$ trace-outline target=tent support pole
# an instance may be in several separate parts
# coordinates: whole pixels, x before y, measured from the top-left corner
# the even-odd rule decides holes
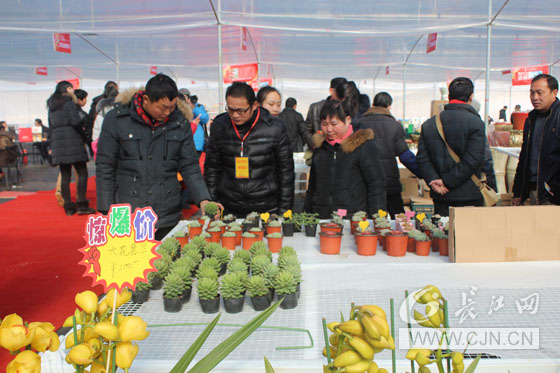
[[[221,9],[221,0],[218,0],[218,12],[215,10],[212,0],[209,0],[211,6],[215,16],[217,22],[218,44],[218,96],[219,94],[218,103],[218,113],[222,113],[224,111],[223,84],[223,72],[222,49],[222,24],[219,17],[218,13]]]
[[[379,66],[379,67],[376,74],[375,75],[373,79],[373,88],[372,99],[373,99],[376,93],[376,80],[379,73],[381,69],[381,66]]]
[[[486,62],[485,85],[485,107],[484,114],[485,132],[487,131],[489,111],[489,105],[490,83],[490,68],[491,46],[491,40],[492,18],[492,0],[488,0],[488,16],[489,22],[487,25],[487,41]]]
[[[412,53],[418,44],[421,39],[423,38],[424,34],[422,34],[416,41],[415,43],[409,52],[406,58],[403,63],[403,114],[402,118],[404,123],[406,116],[406,66],[409,59]]]
[[[120,88],[120,69],[119,54],[119,50],[117,41],[115,41],[115,48],[116,60],[115,65],[116,63],[116,73],[117,83],[119,86]]]

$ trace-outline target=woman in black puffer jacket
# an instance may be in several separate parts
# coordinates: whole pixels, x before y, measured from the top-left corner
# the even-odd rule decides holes
[[[384,171],[376,148],[373,141],[374,133],[370,128],[353,132],[350,122],[350,117],[345,109],[346,104],[332,100],[326,102],[321,111],[320,116],[322,132],[314,135],[315,147],[313,155],[308,188],[304,207],[305,211],[319,213],[319,217],[323,219],[329,218],[332,212],[341,209],[347,210],[347,217],[358,211],[364,211],[371,215],[382,209],[386,209],[386,199],[384,187]]]
[[[49,126],[51,133],[52,165],[59,165],[61,174],[61,190],[64,201],[64,208],[67,215],[73,215],[77,211],[79,215],[95,213],[95,210],[89,208],[86,196],[88,174],[86,164],[88,158],[81,133],[82,123],[76,97],[74,96],[72,84],[67,81],[62,81],[57,84],[55,91],[47,101]],[[77,189],[77,203],[72,203],[70,189],[71,169],[73,165],[78,174]]]

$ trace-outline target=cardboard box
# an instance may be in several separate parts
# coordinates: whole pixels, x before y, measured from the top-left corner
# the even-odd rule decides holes
[[[409,178],[405,177],[406,178],[401,178],[400,180],[402,187],[402,191],[401,195],[404,204],[409,204],[412,197],[418,197],[418,179],[414,177]]]
[[[475,262],[496,262],[560,260],[560,230],[558,226],[557,214],[560,210],[557,206],[526,206],[508,207],[468,207],[450,208],[449,235],[450,251],[450,261],[458,263]]]

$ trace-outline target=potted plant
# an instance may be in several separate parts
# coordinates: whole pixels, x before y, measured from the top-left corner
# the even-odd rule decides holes
[[[204,215],[208,216],[209,218],[214,219],[217,214],[218,216],[219,209],[218,205],[214,202],[208,202],[204,207]]]
[[[188,243],[189,239],[188,232],[184,230],[178,230],[173,236],[179,243],[180,247],[182,247]]]
[[[249,229],[248,232],[256,235],[258,241],[262,241],[264,238],[264,230],[258,227],[253,227]]]
[[[188,243],[181,248],[181,257],[189,256],[193,261],[195,263],[195,267],[199,264],[202,259],[202,255],[197,245],[191,242]]]
[[[237,234],[234,232],[229,232],[229,231],[224,233],[221,237],[222,246],[229,250],[235,250],[237,238]]]
[[[283,215],[282,230],[283,236],[289,237],[293,236],[294,228],[294,222],[293,217],[292,210],[287,210]]]
[[[201,235],[194,236],[196,237],[191,238],[191,243],[197,246],[201,252],[204,252],[204,249],[208,243],[205,238],[205,237]]]
[[[183,293],[185,289],[183,279],[180,274],[174,272],[170,272],[163,281],[163,292],[164,310],[167,312],[178,312],[181,310],[183,302]]]
[[[413,239],[415,243],[415,251],[417,255],[422,256],[428,256],[430,252],[431,242],[430,238],[424,233],[418,230],[412,230],[409,234]]]
[[[297,253],[295,249],[291,246],[283,246],[280,251],[279,254],[279,258],[289,255],[297,256]]]
[[[233,259],[241,259],[244,261],[248,268],[250,268],[251,262],[251,253],[247,250],[237,250],[234,252]]]
[[[377,245],[379,237],[379,235],[373,231],[371,226],[368,223],[363,229],[359,224],[355,230],[355,240],[357,248],[357,254],[365,256],[372,256],[376,254]],[[367,223],[367,222],[361,224],[363,225]]]
[[[236,257],[237,258],[233,258],[228,264],[227,267],[227,271],[230,272],[243,272],[248,273],[248,267],[247,265],[242,258]]]
[[[344,222],[342,218],[335,212],[332,213],[331,221],[329,222],[324,222],[320,224],[320,231],[323,232],[333,232],[342,233]]]
[[[319,223],[318,214],[316,213],[303,213],[302,217],[303,223],[305,229],[305,233],[306,237],[315,237],[316,233],[317,225]]]
[[[175,239],[170,237],[171,238],[166,238],[158,247],[157,249],[158,253],[162,255],[166,254],[172,259],[177,258],[180,254],[180,249],[181,247],[179,242]]]
[[[157,290],[161,289],[163,280],[167,275],[169,271],[172,260],[171,258],[163,254],[162,257],[154,261],[154,266],[157,270],[154,274],[151,284],[153,290]]]
[[[282,229],[282,225],[280,221],[276,220],[271,220],[266,226],[266,231],[267,235],[269,235],[273,233],[281,233]]]
[[[356,227],[357,227],[359,222],[362,221],[367,220],[367,213],[364,211],[359,211],[355,213],[352,216],[350,224],[351,224],[351,233],[354,234],[355,232]]]
[[[209,228],[205,231],[211,235],[210,241],[214,243],[219,243],[222,232],[222,228],[219,226],[214,226]]]
[[[254,257],[258,255],[266,255],[272,262],[272,254],[265,243],[261,241],[256,241],[251,247],[249,251],[250,251],[252,257]]]
[[[235,233],[236,240],[235,243],[236,246],[241,245],[241,243],[242,229],[240,225],[236,223],[232,223],[229,227],[228,225],[228,232],[232,232]]]
[[[294,225],[294,232],[302,232],[303,220],[304,213],[293,213],[293,217],[292,218]]]
[[[220,228],[220,232],[223,233],[225,232],[226,228],[226,223],[220,220],[213,220],[215,221],[211,221],[208,226],[207,231],[211,228]]]
[[[192,288],[192,275],[195,265],[191,258],[187,257],[182,257],[174,262],[172,265],[171,272],[177,273],[182,277],[185,288],[183,294],[183,303],[187,303],[190,299]]]
[[[271,258],[266,255],[257,255],[252,258],[251,265],[251,274],[254,275],[262,275],[264,267],[270,263],[271,263]]]
[[[275,279],[274,286],[276,292],[279,298],[284,298],[283,302],[281,303],[280,307],[284,309],[291,309],[297,307],[298,300],[296,290],[297,292],[297,285],[296,281],[291,273],[287,271],[282,271],[278,273]]]
[[[279,232],[275,232],[277,233],[272,233],[268,235],[267,234],[268,247],[270,251],[270,252],[275,253],[279,252],[281,247],[282,247],[282,242],[283,238],[281,233]]]
[[[226,312],[231,313],[238,313],[242,311],[244,300],[243,294],[245,290],[244,285],[239,276],[235,273],[227,273],[222,277],[221,282],[220,290],[221,296],[223,300]]]
[[[256,311],[261,311],[269,307],[271,302],[268,295],[269,294],[269,290],[265,281],[263,277],[258,275],[250,277],[247,286],[247,291],[254,309]]]
[[[301,265],[297,256],[298,255],[292,254],[285,254],[283,255],[279,255],[278,260],[278,267],[282,270],[289,266],[299,266]]]
[[[381,230],[385,229],[389,229],[391,228],[391,224],[390,223],[387,219],[383,217],[379,217],[374,220],[374,224],[375,230],[379,234]]]
[[[269,262],[263,265],[262,270],[260,274],[264,279],[269,292],[268,296],[270,301],[272,301],[274,295],[274,291],[275,281],[276,277],[280,271],[280,268],[272,263],[273,262]]]
[[[421,230],[429,236],[435,229],[436,231],[436,227],[428,218],[424,218],[421,223]]]
[[[221,268],[219,273],[220,275],[224,274],[227,268],[227,266],[231,259],[229,250],[221,246],[220,246],[215,249],[213,253],[213,257],[217,259],[220,264]]]
[[[236,219],[235,215],[233,214],[228,214],[224,216],[223,219],[222,219],[225,224],[228,224],[235,221]]]
[[[205,266],[201,265],[197,270],[196,272],[196,276],[199,281],[202,278],[215,278],[217,279],[219,277],[218,272],[214,267],[206,265]]]
[[[249,250],[253,243],[257,241],[259,239],[258,238],[255,234],[248,232],[244,232],[242,235],[242,246],[244,250]]]
[[[342,234],[336,232],[329,231],[325,232],[319,232],[320,238],[320,252],[323,254],[334,255],[339,254],[341,245]]]
[[[209,216],[205,215],[204,215],[199,218],[198,217],[198,221],[202,228],[206,227],[209,222],[210,222],[211,218]]]
[[[132,293],[132,298],[131,298],[133,303],[141,304],[145,302],[149,299],[149,294],[151,286],[150,282],[145,282],[139,281],[136,285],[135,289]],[[154,272],[149,272],[152,273]]]
[[[302,281],[302,275],[301,266],[299,265],[289,265],[282,269],[292,274],[296,283],[296,293],[299,300],[300,294],[300,285]]]
[[[219,283],[217,278],[203,277],[204,278],[199,278],[197,287],[201,308],[204,313],[214,313],[218,312],[219,308],[220,301],[219,290]]]
[[[188,224],[189,230],[189,237],[191,240],[196,236],[202,233],[202,225],[197,221],[193,221]]]
[[[449,250],[448,235],[446,235],[444,231],[439,229],[434,229],[436,230],[432,231],[432,236],[434,240],[434,244],[438,243],[437,244],[437,248],[441,256],[448,256],[449,254]],[[435,245],[432,245],[433,250]]]
[[[385,236],[386,243],[387,249],[387,254],[390,256],[400,257],[401,256],[405,256],[407,251],[408,235],[402,232],[398,231],[392,231]]]

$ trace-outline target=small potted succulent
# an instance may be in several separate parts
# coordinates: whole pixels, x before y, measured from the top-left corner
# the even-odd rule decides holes
[[[202,259],[202,255],[197,245],[191,242],[181,248],[181,257],[183,257],[187,256],[191,258],[195,264],[195,267],[200,263]]]
[[[153,290],[157,290],[161,289],[163,280],[167,275],[169,271],[172,260],[168,255],[162,255],[162,257],[154,261],[154,266],[158,272],[154,272],[154,275],[152,279],[151,285]]]
[[[256,275],[250,278],[247,285],[247,291],[254,309],[256,311],[262,311],[269,307],[271,302],[268,295],[269,294],[269,290],[265,281],[264,277]]]
[[[298,255],[286,253],[282,255],[279,255],[278,260],[278,267],[282,270],[289,266],[300,266],[301,264],[297,256]]]
[[[231,313],[237,313],[241,312],[243,307],[244,301],[244,295],[245,287],[243,282],[240,277],[237,273],[227,273],[222,277],[221,282],[220,290],[221,296],[223,300],[226,312]]]
[[[374,227],[376,232],[379,233],[380,233],[381,230],[386,229],[391,229],[391,225],[389,221],[384,217],[379,217],[374,220]]]
[[[222,228],[219,226],[212,226],[214,227],[209,227],[206,231],[207,233],[211,235],[210,242],[217,243],[219,243],[222,232]]]
[[[214,219],[218,214],[219,213],[219,209],[218,205],[214,202],[208,202],[204,207],[204,215],[209,217],[210,219]]]
[[[215,243],[212,242],[208,243],[202,248],[205,258],[214,256],[214,251],[220,247],[221,247],[220,243]]]
[[[246,250],[236,250],[233,255],[233,259],[237,259],[238,258],[243,260],[247,266],[249,268],[250,268],[251,262],[251,255],[250,251]]]
[[[131,298],[133,303],[141,304],[145,302],[149,299],[149,295],[151,286],[150,282],[145,282],[139,281],[136,285],[135,289],[132,293],[132,298]],[[149,272],[152,273],[154,272]]]
[[[297,256],[297,253],[295,249],[291,246],[283,246],[280,251],[279,254],[279,258],[284,257],[282,256],[292,255]]]
[[[282,269],[292,274],[297,285],[296,286],[296,293],[299,300],[300,294],[300,285],[302,281],[302,273],[300,265],[289,265]]]
[[[242,258],[236,257],[237,258],[233,258],[228,264],[227,267],[227,271],[230,272],[243,272],[248,273],[248,267],[244,260]]]
[[[205,215],[204,215],[199,218],[198,217],[198,221],[202,228],[205,228],[209,223],[211,219],[209,216]]]
[[[276,277],[274,283],[275,290],[279,298],[284,298],[283,302],[280,305],[281,308],[286,309],[291,309],[297,307],[298,300],[297,295],[297,283],[293,276],[291,272],[285,271],[280,271]]]
[[[357,227],[359,222],[362,221],[367,220],[367,213],[364,211],[359,211],[353,214],[350,222],[351,226],[351,233],[354,234],[355,232],[356,227]]]
[[[275,291],[274,287],[275,285],[274,280],[275,282],[276,277],[280,271],[280,268],[271,262],[267,262],[269,263],[264,264],[262,268],[261,276],[265,279],[265,282],[269,290],[268,296],[270,301],[272,301],[274,296],[274,291]]]
[[[178,274],[182,277],[185,287],[183,295],[183,303],[187,303],[190,299],[192,288],[192,273],[195,266],[191,258],[187,257],[183,257],[174,262],[170,272]]]
[[[262,275],[264,267],[270,263],[271,263],[271,258],[266,255],[257,255],[252,258],[251,265],[251,274],[254,275]]]
[[[282,224],[280,221],[276,220],[271,220],[266,226],[266,231],[267,235],[269,235],[273,233],[281,233],[282,229]]]
[[[233,214],[228,214],[224,216],[223,219],[222,219],[225,224],[228,224],[235,221],[236,219],[235,215]]]
[[[236,240],[235,242],[236,246],[242,245],[241,244],[242,238],[241,238],[243,231],[242,233],[242,228],[239,224],[234,222],[229,225],[227,229],[228,232],[232,232],[235,233]]]
[[[228,232],[230,231],[226,232],[221,236],[221,240],[222,246],[229,250],[235,250],[237,238],[237,234],[234,232]]]
[[[204,278],[199,278],[197,287],[201,308],[204,313],[214,313],[218,312],[219,308],[220,301],[219,290],[219,283],[217,278],[203,277]]]
[[[306,237],[315,237],[316,233],[317,225],[319,222],[318,216],[320,216],[316,213],[303,213],[302,217],[303,223],[305,229],[305,233]]]
[[[381,243],[382,247],[384,251],[387,251],[388,246],[387,243],[387,239],[386,241],[387,236],[391,234],[391,229],[385,228],[378,230],[379,236],[379,240]]]
[[[180,254],[180,248],[181,248],[180,244],[176,239],[172,238],[166,238],[158,247],[157,249],[158,253],[162,255],[167,254],[171,259],[177,258]]]
[[[439,251],[440,255],[443,256],[448,256],[449,254],[449,249],[448,236],[443,230],[439,229],[435,229],[432,233],[432,237],[434,241],[434,243],[432,246],[433,251],[436,251],[433,246],[437,246],[437,251]]]
[[[204,249],[208,243],[205,237],[201,235],[197,235],[191,239],[191,243],[197,246],[202,253]]]
[[[221,270],[222,266],[222,265],[217,258],[213,257],[206,257],[201,263],[198,270],[200,271],[201,268],[206,267],[210,267],[212,268],[219,274]]]
[[[281,233],[279,232],[275,232],[277,233],[272,233],[267,235],[268,249],[269,247],[270,252],[275,253],[279,252],[281,247],[282,247],[282,242],[283,238]]]
[[[284,236],[289,237],[293,236],[294,228],[294,222],[293,217],[292,210],[287,210],[287,211],[283,213],[282,232]]]
[[[196,276],[199,281],[202,278],[215,278],[217,279],[219,277],[218,272],[214,267],[208,266],[199,266],[199,267],[196,272]]]
[[[264,242],[260,241],[256,241],[251,247],[249,251],[250,251],[252,257],[254,257],[258,255],[266,255],[272,262],[272,254],[269,250],[267,245]]]
[[[227,266],[231,259],[229,250],[221,246],[219,246],[219,247],[215,249],[213,253],[213,257],[217,259],[221,266],[220,275],[224,274],[227,268]]]
[[[188,231],[182,230],[178,230],[178,231],[174,233],[173,237],[178,241],[181,247],[182,247],[187,244],[189,240]]]
[[[264,238],[264,230],[261,228],[257,227],[253,227],[249,229],[248,232],[256,235],[258,241],[262,241]]]
[[[430,252],[431,242],[430,238],[424,233],[418,230],[413,230],[409,232],[409,236],[412,237],[415,243],[415,251],[417,255],[422,256],[428,256]]]
[[[344,224],[343,218],[340,216],[335,212],[333,212],[331,216],[331,221],[327,222],[320,223],[320,232],[329,232],[342,233],[343,228]]]
[[[248,232],[244,232],[242,235],[242,246],[244,250],[249,250],[253,243],[255,243],[258,239],[258,238],[255,234]]]
[[[405,256],[407,251],[408,239],[408,235],[402,232],[398,231],[392,231],[385,236],[387,251],[387,255],[396,257]]]
[[[193,221],[188,224],[189,229],[189,237],[191,240],[196,236],[201,234],[202,232],[202,225],[197,221]]]
[[[320,239],[320,251],[322,254],[335,255],[339,254],[341,245],[342,233],[331,231],[328,231],[319,233]]]
[[[365,256],[372,256],[376,254],[377,245],[379,237],[379,235],[372,230],[372,228],[367,221],[362,220],[358,224],[355,230],[355,240],[357,248],[357,254]]]
[[[164,310],[167,312],[178,312],[181,310],[183,302],[183,295],[185,288],[183,279],[179,273],[174,272],[170,272],[163,281],[163,292]]]

